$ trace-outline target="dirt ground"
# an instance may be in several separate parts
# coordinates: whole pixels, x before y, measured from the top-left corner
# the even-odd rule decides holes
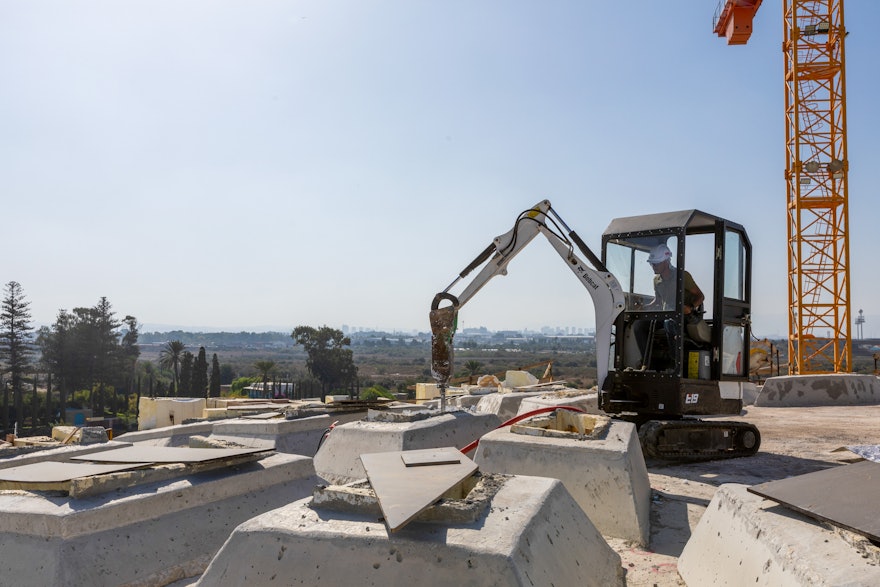
[[[850,462],[858,457],[849,451],[834,452],[838,447],[880,444],[880,406],[813,407],[809,408],[777,408],[748,406],[740,417],[723,419],[747,421],[757,426],[762,436],[759,453],[752,457],[700,463],[673,464],[649,460],[647,464],[652,490],[651,539],[648,549],[638,548],[619,540],[609,540],[610,544],[621,555],[627,574],[627,586],[663,587],[685,585],[677,573],[677,560],[718,486],[727,483],[752,485],[808,473]]]

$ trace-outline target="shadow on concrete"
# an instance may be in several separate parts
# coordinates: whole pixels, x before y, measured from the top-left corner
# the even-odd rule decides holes
[[[695,505],[704,510],[708,505],[710,500],[653,489],[652,494],[650,550],[655,553],[675,557],[679,557],[691,535],[688,505]]]

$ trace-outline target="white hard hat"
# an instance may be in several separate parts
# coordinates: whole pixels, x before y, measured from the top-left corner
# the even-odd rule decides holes
[[[671,259],[672,255],[671,250],[664,244],[660,244],[651,249],[650,254],[647,260],[649,264],[658,264]]]

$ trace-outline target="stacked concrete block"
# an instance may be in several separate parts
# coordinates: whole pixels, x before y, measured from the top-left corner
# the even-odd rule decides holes
[[[642,545],[648,545],[650,533],[650,517],[651,491],[647,470],[635,427],[632,423],[611,420],[605,431],[596,438],[584,438],[576,434],[549,436],[516,433],[509,428],[498,429],[483,436],[473,458],[483,472],[549,477],[561,480],[572,496],[603,535],[629,540]]]

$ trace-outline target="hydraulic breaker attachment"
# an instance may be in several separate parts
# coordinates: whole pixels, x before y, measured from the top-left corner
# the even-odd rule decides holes
[[[437,294],[432,302],[429,316],[432,333],[432,340],[431,349],[432,353],[431,372],[440,389],[441,403],[441,411],[445,411],[445,393],[448,382],[452,375],[453,365],[453,338],[457,325],[457,313],[460,305],[458,299],[450,293],[441,292]],[[439,304],[443,300],[451,301],[451,305],[440,308]]]

